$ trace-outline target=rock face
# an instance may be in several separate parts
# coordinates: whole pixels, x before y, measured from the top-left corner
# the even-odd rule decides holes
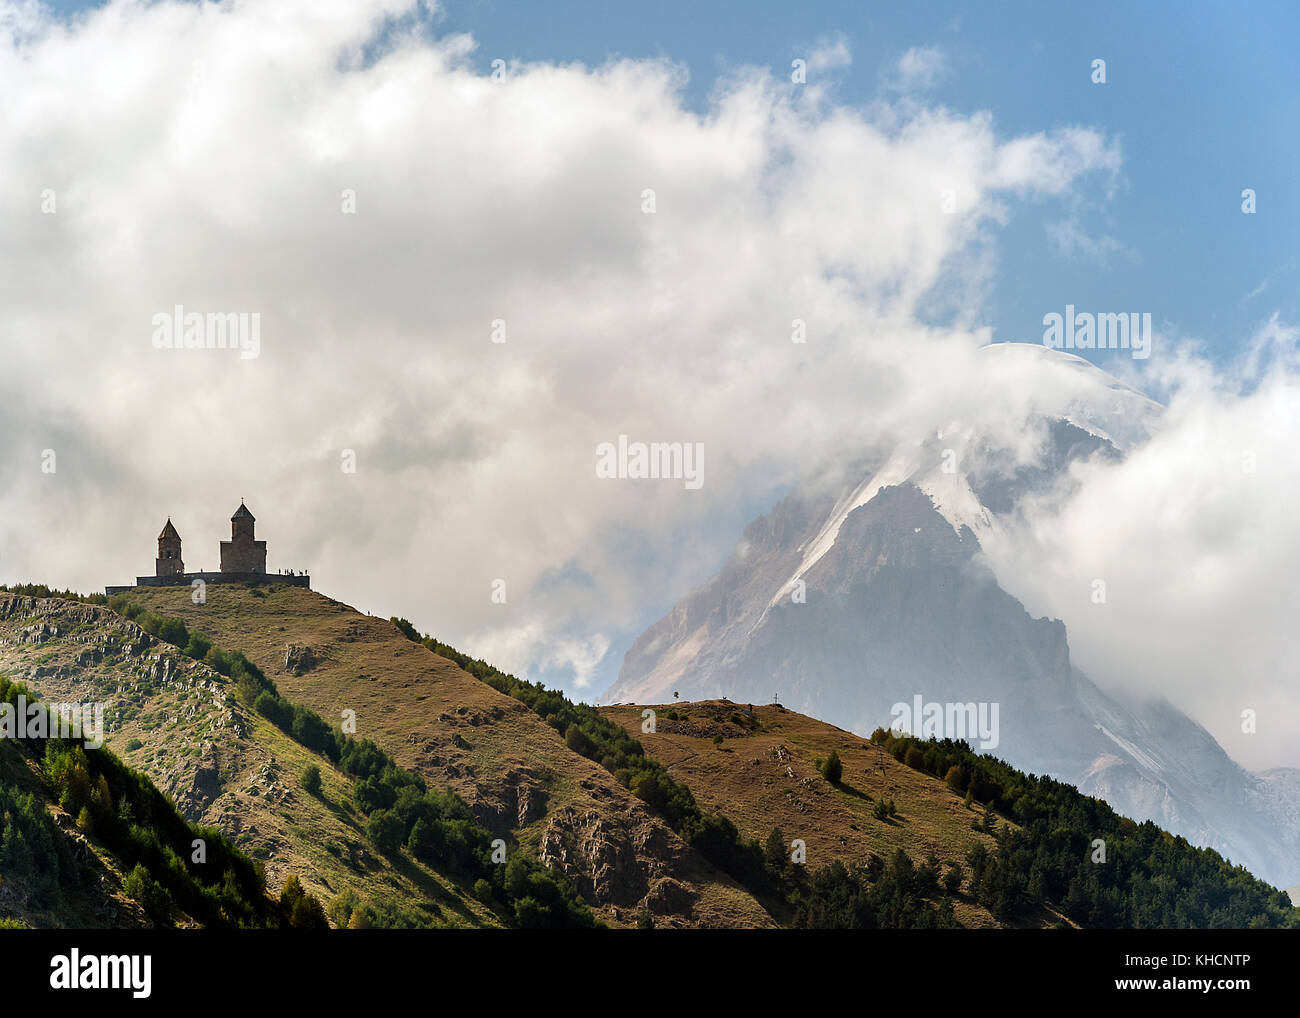
[[[533,717],[522,704],[508,700],[505,707],[479,711],[463,706],[439,715],[439,723],[451,731],[443,737],[409,738],[406,744],[414,749],[421,768],[437,769],[448,779],[472,782],[472,789],[461,788],[477,820],[495,834],[505,837],[535,824],[539,828],[538,857],[546,865],[564,872],[587,901],[613,919],[633,919],[645,909],[661,919],[660,925],[682,927],[708,924],[714,910],[703,916],[695,910],[700,880],[708,880],[702,859],[640,802],[610,780],[608,774],[580,757],[579,769],[587,775],[574,781],[576,795],[563,802],[553,801],[558,771],[540,759],[517,760],[497,769],[481,769],[467,759],[475,747],[454,729],[462,725],[489,735],[493,721]]]
[[[805,600],[786,598],[772,605],[745,592],[746,561],[733,561],[706,597],[695,598],[638,640],[630,650],[611,698],[661,702],[670,691],[659,683],[664,676],[688,699],[724,696],[738,702],[769,701],[775,693],[786,706],[865,734],[891,722],[894,703],[912,704],[918,694],[924,701],[999,704],[998,755],[1039,756],[1059,744],[1060,729],[1090,728],[1080,708],[1063,625],[1059,621],[1031,618],[976,559],[979,546],[969,528],[957,533],[918,488],[889,487],[847,516],[832,547],[804,574]],[[700,648],[683,668],[683,646]],[[1093,758],[1082,751],[1072,762],[1075,766]],[[655,655],[655,645],[673,649]]]
[[[182,791],[176,796],[176,805],[186,820],[195,821],[201,819],[210,804],[214,802],[225,791],[220,769],[215,750],[211,743],[205,743],[202,749],[199,763],[194,772],[189,788]]]
[[[690,920],[697,895],[683,883],[669,875],[678,861],[678,854],[661,827],[647,822],[647,817],[634,815],[616,820],[593,810],[582,811],[567,807],[552,814],[541,839],[541,861],[565,873],[585,897],[599,904],[646,910],[657,916]]]
[[[316,654],[310,646],[302,646],[291,644],[285,648],[284,663],[284,670],[293,672],[300,675],[310,670],[316,666],[317,660]]]
[[[978,503],[927,493],[906,482],[875,487],[859,506],[861,495],[817,498],[794,495],[751,525],[723,569],[637,639],[627,653],[618,680],[601,701],[651,703],[724,697],[741,703],[779,701],[801,712],[865,735],[894,721],[893,705],[915,703],[998,705],[997,745],[983,746],[967,733],[940,728],[937,734],[963,738],[1029,772],[1051,774],[1109,802],[1121,813],[1156,823],[1220,853],[1281,887],[1300,879],[1300,772],[1285,770],[1255,776],[1232,761],[1207,731],[1167,703],[1136,703],[1102,691],[1071,664],[1065,626],[1057,620],[1032,618],[984,566],[978,537],[965,518],[986,533],[997,532],[997,516]],[[976,485],[1001,505],[1013,503],[1021,487],[1045,484],[1042,477],[1024,474]],[[1097,448],[1067,425],[1052,441],[1093,455]]]

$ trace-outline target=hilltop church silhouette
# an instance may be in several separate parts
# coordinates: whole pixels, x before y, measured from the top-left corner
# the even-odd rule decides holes
[[[192,584],[196,580],[211,583],[259,582],[266,581],[310,588],[310,577],[304,573],[296,574],[291,572],[270,574],[266,572],[266,542],[255,540],[255,518],[241,498],[241,504],[231,518],[232,529],[231,540],[219,542],[220,571],[216,573],[185,573],[182,555],[182,539],[169,517],[159,536],[155,575],[137,577],[135,586],[164,586]],[[133,588],[129,586],[112,586],[105,589],[109,595]]]

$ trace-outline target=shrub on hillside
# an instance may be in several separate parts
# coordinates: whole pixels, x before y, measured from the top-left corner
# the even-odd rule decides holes
[[[784,872],[786,864],[786,846],[784,834],[780,828],[773,828],[765,842],[764,851],[764,860],[769,873],[778,876]]]
[[[200,661],[204,660],[213,646],[212,641],[204,635],[197,633],[191,633],[188,641],[183,650],[184,655]]]
[[[415,858],[422,860],[429,860],[433,858],[433,851],[434,843],[430,827],[423,818],[418,818],[412,827],[407,842],[407,848]]]
[[[379,849],[387,854],[393,854],[399,851],[403,841],[404,832],[402,823],[396,814],[386,809],[380,809],[371,814],[366,827],[368,837]]]
[[[321,793],[322,787],[321,773],[319,767],[313,764],[305,767],[300,775],[299,782],[301,787],[311,795],[317,796]]]
[[[281,891],[280,904],[282,926],[298,929],[330,929],[324,909],[318,899],[305,892],[296,874],[290,876]]]
[[[124,890],[130,898],[139,904],[155,924],[162,925],[168,920],[171,909],[171,898],[166,889],[156,882],[144,865],[137,863],[124,882]]]
[[[565,732],[565,742],[569,749],[583,756],[590,756],[595,752],[596,746],[592,739],[581,729],[577,723],[570,723]]]

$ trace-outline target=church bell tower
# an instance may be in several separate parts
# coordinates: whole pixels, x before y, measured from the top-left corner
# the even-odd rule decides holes
[[[156,576],[161,577],[182,575],[185,571],[182,559],[182,544],[181,537],[168,517],[166,524],[158,538],[158,549],[156,563]]]

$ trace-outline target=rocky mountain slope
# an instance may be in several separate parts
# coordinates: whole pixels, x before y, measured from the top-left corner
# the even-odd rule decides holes
[[[216,826],[251,857],[265,863],[268,885],[277,893],[291,873],[324,903],[349,890],[384,909],[421,901],[424,921],[433,926],[498,926],[494,914],[447,877],[419,864],[394,864],[366,840],[362,821],[350,806],[350,783],[335,769],[322,765],[322,794],[312,796],[298,785],[303,768],[323,761],[236,700],[228,680],[204,664],[189,659],[107,608],[53,598],[37,598],[0,593],[0,671],[22,681],[47,703],[104,703],[105,745],[170,796],[186,819]]]
[[[1025,495],[1072,484],[1069,464],[1090,456],[1119,457],[1159,426],[1159,407],[1078,358],[1028,347],[1018,350],[990,348],[989,357],[1013,365],[1017,358],[1060,358],[1063,383],[1053,397],[1030,406],[1024,427],[1043,436],[1039,455],[1027,461],[1012,456],[976,429],[955,425],[898,449],[865,471],[866,480],[838,492],[798,491],[749,526],[721,570],[636,640],[604,702],[663,702],[679,692],[685,698],[767,702],[777,694],[786,705],[864,735],[895,720],[895,703],[998,705],[997,744],[981,746],[1021,768],[1067,780],[1137,819],[1149,819],[1246,865],[1263,878],[1285,887],[1300,877],[1300,821],[1295,770],[1253,775],[1233,762],[1206,731],[1169,704],[1139,702],[1102,690],[1071,665],[1065,626],[1057,620],[1032,618],[998,583],[981,546],[1008,539],[1003,522]]]

